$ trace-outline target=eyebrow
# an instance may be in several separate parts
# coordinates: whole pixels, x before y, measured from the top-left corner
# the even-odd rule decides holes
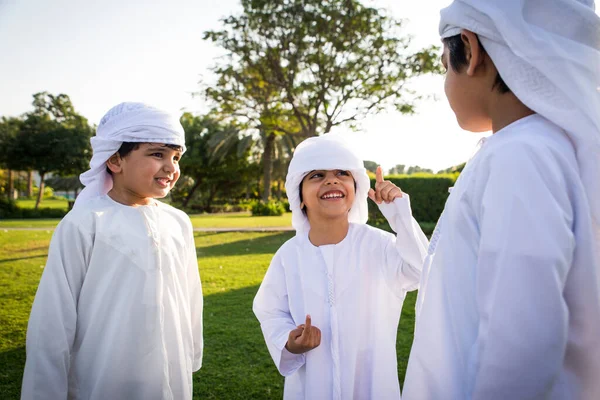
[[[149,147],[148,146],[147,151],[157,152],[156,151],[162,152],[166,152],[167,150],[171,150],[176,152],[180,154],[183,153],[179,150],[171,149],[171,148],[164,146],[155,146],[153,147]]]

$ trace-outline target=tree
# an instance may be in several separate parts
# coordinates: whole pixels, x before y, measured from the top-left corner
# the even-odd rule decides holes
[[[411,166],[407,169],[406,174],[409,175],[417,173],[427,173],[431,174],[434,172],[430,169],[423,168],[419,166]]]
[[[41,178],[38,196],[35,207],[38,208],[43,196],[44,180],[47,173],[53,172],[60,176],[79,174],[87,168],[91,154],[90,138],[93,132],[86,119],[76,112],[68,96],[63,93],[55,96],[45,92],[34,94],[33,111],[25,114],[20,130],[10,149],[10,156],[8,162],[9,168],[19,170],[37,170]]]
[[[304,137],[327,133],[335,126],[348,123],[352,125],[366,116],[392,105],[404,113],[413,113],[415,96],[405,85],[410,79],[421,74],[440,71],[438,48],[432,47],[409,53],[410,37],[399,35],[403,23],[387,15],[382,10],[362,5],[358,0],[242,0],[243,14],[223,19],[223,30],[205,31],[204,38],[227,50],[226,61],[213,69],[218,78],[216,86],[207,90],[208,97],[239,114],[246,115],[264,110],[276,110],[277,117],[284,115],[288,121],[294,121],[298,130],[287,132],[286,127],[278,126],[278,131],[295,134],[299,132]],[[256,110],[256,88],[267,90],[269,95],[261,110]]]
[[[458,172],[458,173],[462,172],[466,164],[467,163],[461,163],[461,164],[454,166],[451,167],[444,170],[441,170],[436,173],[440,174],[449,173],[454,173]]]
[[[85,186],[79,181],[79,176],[60,176],[56,175],[49,178],[45,181],[46,185],[54,189],[55,190],[68,192],[71,191],[73,192],[73,198],[76,198],[79,191],[81,189]]]
[[[14,188],[14,182],[13,171],[9,167],[10,153],[9,149],[13,146],[13,143],[17,136],[20,130],[22,122],[21,119],[12,117],[2,117],[0,120],[0,147],[2,150],[0,153],[0,168],[7,169],[6,186],[5,190],[8,197],[11,198]]]
[[[377,162],[371,161],[363,161],[365,169],[370,172],[374,174],[376,174],[376,171],[379,165]]]
[[[180,195],[183,207],[187,207],[193,197],[199,197],[205,210],[210,211],[212,203],[217,195],[231,196],[233,192],[242,188],[244,183],[248,181],[253,170],[249,164],[249,152],[245,147],[235,126],[223,124],[216,120],[213,115],[195,116],[189,113],[184,113],[180,119],[186,135],[186,145],[188,149],[182,158],[180,165],[182,174],[192,179],[185,188],[185,193],[179,193],[176,189],[175,196]],[[211,147],[211,140],[214,136],[225,133],[227,137],[238,138],[237,143],[232,140],[229,148]]]
[[[405,173],[405,170],[406,166],[402,164],[398,164],[389,170],[389,175],[400,175]]]

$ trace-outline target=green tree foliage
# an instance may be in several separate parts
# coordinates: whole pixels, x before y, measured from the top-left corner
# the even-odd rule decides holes
[[[2,117],[0,119],[0,169],[6,169],[6,172],[1,175],[0,186],[0,194],[11,196],[14,188],[14,179],[13,172],[9,167],[10,153],[10,149],[20,130],[22,122],[20,118]]]
[[[367,160],[363,162],[366,170],[374,174],[375,174],[377,169],[379,165],[377,162],[371,161],[367,161]]]
[[[461,173],[463,170],[466,164],[467,163],[463,163],[455,166],[453,166],[444,170],[441,170],[436,173],[440,174],[446,174]]]
[[[45,92],[34,94],[33,111],[25,114],[17,136],[11,142],[7,164],[10,169],[17,170],[35,170],[40,174],[41,182],[36,207],[37,208],[42,198],[44,179],[47,173],[52,172],[58,175],[73,175],[84,171],[87,167],[91,154],[90,138],[93,132],[86,119],[76,112],[68,96],[63,94],[55,96]]]
[[[213,69],[218,77],[217,88],[209,90],[209,95],[219,102],[226,102],[234,96],[243,109],[246,101],[250,97],[247,80],[256,81],[251,86],[268,88],[271,102],[278,107],[278,114],[291,115],[305,137],[329,132],[332,127],[346,123],[353,123],[390,105],[405,113],[413,111],[415,97],[405,86],[408,80],[422,74],[440,71],[438,48],[432,47],[413,52],[409,52],[410,37],[401,35],[402,21],[396,20],[380,9],[366,6],[355,0],[242,0],[243,13],[223,19],[224,29],[205,32],[205,38],[215,43],[227,51],[226,61]]]
[[[398,164],[390,169],[389,171],[389,175],[400,175],[405,174],[405,172],[406,166],[403,164]]]
[[[184,113],[180,119],[186,135],[186,144],[187,150],[180,163],[181,170],[183,177],[173,191],[174,200],[180,201],[184,207],[188,206],[193,198],[200,203],[203,209],[209,212],[216,197],[227,198],[235,197],[244,190],[244,185],[249,181],[254,170],[249,161],[249,152],[239,137],[236,126],[223,124],[210,115],[200,116],[194,116],[189,113]],[[227,132],[227,137],[238,138],[237,142],[226,149],[211,147],[211,138],[222,133]]]

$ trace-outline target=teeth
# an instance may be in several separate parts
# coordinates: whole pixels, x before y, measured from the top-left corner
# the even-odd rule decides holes
[[[327,194],[323,196],[321,197],[325,199],[334,198],[342,198],[343,196],[344,195],[337,193],[339,194]]]

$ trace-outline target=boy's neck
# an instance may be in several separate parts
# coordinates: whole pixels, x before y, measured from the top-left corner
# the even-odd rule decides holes
[[[347,236],[349,228],[349,223],[346,215],[342,216],[343,217],[332,219],[320,219],[317,221],[310,221],[310,230],[308,236],[311,243],[315,246],[319,246],[337,244],[339,243]]]
[[[107,193],[110,198],[116,202],[125,205],[135,207],[139,206],[152,205],[157,205],[155,199],[151,198],[147,198],[141,197],[132,192],[125,189],[113,186],[113,188]]]
[[[490,109],[490,115],[492,123],[492,132],[495,133],[509,125],[519,120],[536,113],[526,106],[512,93],[499,94],[493,99]]]

